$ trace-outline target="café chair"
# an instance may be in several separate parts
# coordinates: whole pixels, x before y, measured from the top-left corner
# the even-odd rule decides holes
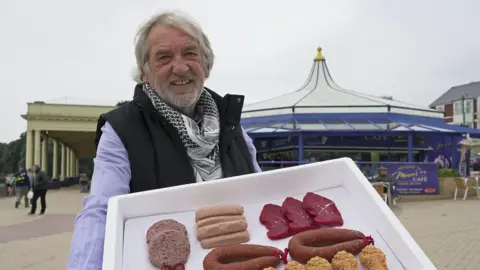
[[[372,183],[372,185],[385,202],[388,203],[388,193],[384,192],[385,185],[381,183]]]
[[[477,179],[470,179],[475,181],[476,182],[470,181],[469,182],[469,178],[462,178],[458,177],[454,179],[456,187],[455,189],[454,196],[454,200],[456,200],[459,189],[464,191],[463,200],[466,200],[468,196],[468,190],[473,187],[476,191],[478,199],[479,197],[480,199],[480,189],[479,184]]]

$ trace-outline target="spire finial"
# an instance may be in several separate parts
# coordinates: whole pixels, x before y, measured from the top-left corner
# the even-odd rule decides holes
[[[322,53],[322,49],[323,48],[319,47],[317,49],[317,53],[318,51],[316,58],[315,56],[314,61],[324,61],[325,59],[325,58]]]

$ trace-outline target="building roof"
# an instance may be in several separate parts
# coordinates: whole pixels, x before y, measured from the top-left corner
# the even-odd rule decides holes
[[[304,113],[388,113],[386,112],[414,115],[432,117],[443,118],[443,113],[433,110],[429,108],[410,104],[388,98],[384,98],[365,94],[345,89],[336,84],[332,78],[329,71],[321,48],[318,48],[318,53],[314,60],[310,73],[306,81],[298,90],[266,100],[250,104],[244,106],[242,117],[244,119],[249,118]]]
[[[473,82],[463,85],[455,86],[451,88],[430,104],[431,108],[439,105],[448,104],[461,99],[463,95],[467,98],[476,98],[480,96],[480,82]]]
[[[35,101],[35,103],[55,104],[72,105],[78,105],[97,106],[115,106],[118,101],[108,100],[102,100],[91,98],[65,97],[67,96],[63,97],[62,97],[44,101]]]
[[[360,136],[370,134],[384,134],[389,135],[414,133],[454,135],[463,134],[470,134],[475,137],[480,137],[480,130],[456,125],[452,125],[445,123],[444,119],[440,118],[393,113],[319,113],[313,114],[296,114],[277,116],[271,116],[247,118],[242,119],[242,125],[246,132],[253,135],[278,133],[282,134],[299,133],[320,133],[326,135],[336,136],[353,135]]]

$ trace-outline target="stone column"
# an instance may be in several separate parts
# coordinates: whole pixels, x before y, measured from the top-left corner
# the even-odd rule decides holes
[[[72,177],[73,176],[72,167],[72,160],[73,152],[71,148],[69,146],[68,150],[69,154],[68,155],[68,173],[69,177]]]
[[[66,170],[65,172],[66,164],[66,147],[62,142],[61,144],[61,156],[60,169],[61,173],[60,176],[60,180],[63,181],[65,179],[66,175]]]
[[[73,177],[77,176],[75,174],[75,156],[76,156],[74,151],[72,148],[71,153],[70,162],[70,166],[71,176]]]
[[[58,177],[58,144],[56,140],[53,140],[53,147],[52,170],[52,179],[57,179]]]
[[[33,139],[34,133],[33,135],[33,130],[27,130],[26,137],[26,152],[25,163],[25,167],[27,170],[32,167],[33,163],[33,155],[34,151],[33,144]]]
[[[66,150],[66,176],[67,178],[71,176],[70,173],[70,161],[71,151],[69,147],[67,147]]]
[[[45,136],[42,142],[42,151],[41,168],[42,170],[47,173],[48,167],[48,137]]]
[[[76,171],[76,176],[79,176],[79,159],[77,156],[76,159],[75,166],[76,170],[75,173]]]
[[[34,165],[39,165],[40,167],[41,157],[41,131],[39,130],[35,130],[34,133]]]

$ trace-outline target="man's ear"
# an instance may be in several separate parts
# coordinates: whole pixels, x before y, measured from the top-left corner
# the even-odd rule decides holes
[[[210,74],[210,73],[209,69],[205,66],[204,67],[205,79],[208,79]]]
[[[149,80],[148,75],[147,75],[144,73],[142,73],[142,81],[148,83],[149,83]]]

